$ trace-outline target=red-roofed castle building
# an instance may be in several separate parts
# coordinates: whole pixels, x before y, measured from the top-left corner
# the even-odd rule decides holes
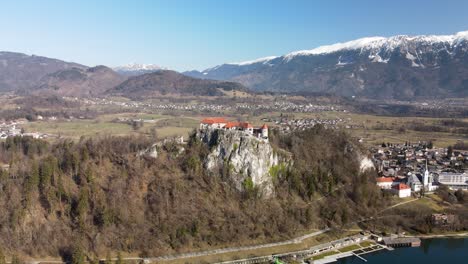
[[[206,118],[201,121],[200,125],[200,129],[215,129],[234,130],[238,130],[243,131],[258,138],[268,140],[268,127],[265,123],[261,128],[255,128],[248,122],[236,122],[228,121],[224,118],[218,117],[216,118]]]

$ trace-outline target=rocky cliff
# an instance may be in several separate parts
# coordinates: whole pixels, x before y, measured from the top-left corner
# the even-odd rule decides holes
[[[289,159],[284,155],[280,155],[274,151],[268,141],[258,139],[242,131],[230,131],[211,129],[199,130],[197,136],[210,147],[210,153],[204,162],[204,166],[209,170],[214,172],[221,171],[225,171],[227,175],[227,181],[240,191],[244,191],[249,188],[255,187],[259,190],[261,194],[267,197],[273,194],[273,173],[279,168],[284,168],[289,163]]]

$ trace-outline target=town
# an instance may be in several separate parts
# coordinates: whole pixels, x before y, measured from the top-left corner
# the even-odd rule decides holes
[[[419,142],[415,144],[407,142],[403,144],[398,144],[384,143],[380,146],[372,148],[372,157],[378,173],[377,184],[381,189],[390,191],[402,198],[434,191],[442,184],[453,190],[468,190],[468,174],[466,170],[468,163],[468,151],[461,151],[455,150],[451,147],[447,148],[435,148],[431,142]]]

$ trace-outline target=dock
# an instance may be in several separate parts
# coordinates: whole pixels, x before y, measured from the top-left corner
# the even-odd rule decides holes
[[[387,238],[383,238],[383,242],[386,246],[394,248],[399,247],[419,247],[421,244],[421,239],[412,237],[398,237],[394,238],[390,237],[385,237]]]

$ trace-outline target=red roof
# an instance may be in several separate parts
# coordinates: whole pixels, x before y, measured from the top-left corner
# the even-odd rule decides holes
[[[245,129],[246,128],[253,128],[253,127],[250,123],[246,122],[242,122],[238,124],[240,125],[239,126]]]
[[[268,126],[266,124],[262,124],[264,125],[260,128],[263,129],[268,129]]]
[[[218,117],[214,117],[216,118],[206,118],[201,121],[203,124],[207,124],[222,123],[228,123],[226,119],[224,118]]]
[[[405,184],[401,183],[393,187],[394,188],[398,190],[410,189],[410,187]]]
[[[380,177],[376,179],[376,181],[381,183],[386,182],[393,182],[393,178],[381,177]]]
[[[239,122],[227,122],[227,125],[226,123],[225,128],[230,128],[237,127],[239,126]]]

